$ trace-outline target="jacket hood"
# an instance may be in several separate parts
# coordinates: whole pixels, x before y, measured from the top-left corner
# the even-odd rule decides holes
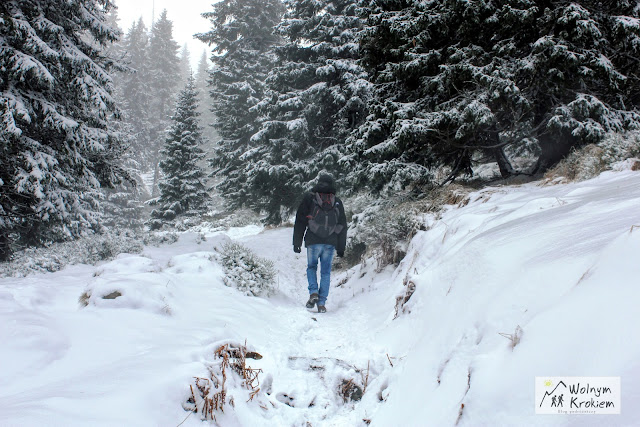
[[[319,176],[317,184],[312,188],[311,192],[327,193],[336,194],[335,181],[330,175],[324,174]]]

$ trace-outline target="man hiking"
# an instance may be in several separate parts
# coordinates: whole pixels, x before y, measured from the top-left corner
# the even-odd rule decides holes
[[[335,196],[336,191],[334,180],[330,175],[321,174],[316,185],[304,197],[297,211],[294,228],[293,243],[293,251],[300,254],[303,238],[307,249],[307,270],[308,288],[310,297],[305,307],[312,309],[316,304],[319,313],[326,313],[325,304],[329,293],[331,268],[334,250],[340,258],[344,256],[347,234],[347,224],[343,205],[340,199]],[[317,272],[318,260],[321,266],[320,283],[318,287]]]

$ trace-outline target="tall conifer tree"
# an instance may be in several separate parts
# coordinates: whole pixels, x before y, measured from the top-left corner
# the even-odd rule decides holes
[[[250,139],[257,131],[259,126],[257,105],[264,94],[265,79],[275,60],[272,50],[279,40],[273,33],[273,28],[279,22],[283,9],[281,0],[223,0],[212,5],[213,11],[202,14],[211,21],[212,28],[209,32],[197,35],[199,39],[213,46],[211,80],[211,91],[212,109],[216,117],[215,126],[221,137],[218,148],[211,162],[223,179],[218,187],[222,194],[227,199],[229,207],[234,208],[250,205],[252,201],[248,192],[245,156],[254,146]]]
[[[356,0],[285,0],[287,12],[275,31],[285,39],[285,44],[275,50],[278,56],[277,66],[268,74],[266,98],[261,102],[262,128],[252,139],[259,145],[247,158],[249,165],[247,172],[250,178],[249,184],[257,208],[267,211],[271,222],[281,222],[282,215],[295,209],[300,196],[321,171],[329,172],[341,178],[340,162],[346,151],[345,141],[350,133],[361,124],[364,118],[369,88],[366,72],[358,65],[359,53],[358,36],[364,25],[357,13]],[[275,193],[268,189],[278,188]]]
[[[175,97],[180,87],[180,61],[178,55],[179,46],[173,38],[173,23],[169,19],[165,8],[158,19],[152,26],[149,45],[149,51],[150,88],[153,95],[151,102],[150,114],[151,130],[152,160],[155,168],[154,177],[153,192],[155,196],[159,173],[158,163],[160,158],[159,151],[165,139],[165,131],[169,125],[173,106],[175,101]]]
[[[197,93],[192,75],[188,80],[186,87],[180,92],[170,128],[168,130],[164,147],[161,151],[162,159],[159,165],[162,172],[162,178],[159,183],[160,195],[156,208],[151,213],[152,218],[150,223],[153,228],[159,228],[162,224],[174,221],[176,217],[200,215],[206,212],[209,195],[205,187],[205,175],[198,163],[205,156],[202,149],[203,139],[198,120],[197,103]]]
[[[119,38],[118,31],[106,25],[106,14],[113,4],[108,0],[35,0],[29,1],[5,0],[0,3],[0,127],[0,256],[3,260],[9,255],[12,243],[36,244],[44,241],[76,236],[98,225],[99,187],[114,185],[124,173],[117,164],[122,152],[121,142],[109,125],[117,115],[109,69],[117,64],[102,54],[105,45]]]
[[[209,93],[210,66],[206,50],[203,52],[199,61],[195,77],[195,83],[199,96],[199,104],[198,111],[200,114],[200,121],[203,127],[203,135],[208,142],[209,146],[204,149],[210,157],[214,151],[214,146],[220,138],[214,127],[216,121],[215,116],[212,111],[211,100]]]
[[[123,40],[122,44],[128,69],[124,72],[116,75],[118,94],[123,103],[124,119],[130,127],[133,133],[129,152],[132,158],[139,162],[139,170],[144,171],[153,166],[152,135],[152,126],[151,108],[153,93],[151,86],[151,75],[149,55],[149,38],[147,29],[141,17],[137,22],[132,23]]]
[[[186,43],[182,47],[180,51],[179,60],[180,76],[181,86],[184,87],[189,79],[193,72],[191,65],[191,56],[190,52]]]

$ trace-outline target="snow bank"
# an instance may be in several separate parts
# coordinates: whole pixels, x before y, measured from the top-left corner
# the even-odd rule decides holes
[[[607,173],[596,179],[573,185],[541,187],[532,184],[519,187],[487,189],[471,195],[472,202],[464,208],[450,210],[428,231],[420,233],[414,240],[404,263],[396,273],[398,295],[404,292],[404,283],[415,283],[415,292],[405,306],[406,313],[388,327],[397,334],[412,330],[394,350],[407,356],[402,371],[389,385],[389,399],[376,414],[375,425],[631,425],[640,417],[640,411],[634,403],[640,392],[639,380],[640,340],[635,330],[639,317],[634,302],[640,301],[640,291],[637,287],[640,268],[637,258],[640,242],[640,230],[631,226],[640,224],[640,174],[625,172]],[[534,380],[536,376],[621,376],[623,389],[622,416],[535,416],[534,411]],[[517,327],[522,329],[521,341],[514,347],[501,334],[513,335]]]

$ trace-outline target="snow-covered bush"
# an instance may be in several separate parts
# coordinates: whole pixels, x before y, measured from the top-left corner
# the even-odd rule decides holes
[[[221,262],[225,272],[225,276],[223,280],[226,285],[237,289],[249,296],[268,296],[273,294],[275,290],[275,279],[277,274],[272,261],[255,255],[250,249],[236,242],[229,242],[223,246],[221,254]]]
[[[250,225],[261,225],[261,217],[254,211],[247,209],[240,209],[232,212],[228,211],[220,211],[212,212],[202,217],[203,222],[206,222],[214,226],[223,228],[238,227],[242,227]]]
[[[379,269],[391,264],[395,265],[400,262],[406,253],[406,246],[409,241],[421,227],[415,214],[406,206],[395,209],[383,209],[376,211],[371,215],[363,217],[364,221],[364,225],[360,230],[359,237],[366,243],[369,250],[373,252],[378,262]]]
[[[631,158],[640,157],[640,132],[628,132],[626,133],[611,133],[601,142],[597,144],[590,144],[578,150],[574,150],[545,175],[545,180],[554,182],[573,181],[580,181],[589,179],[598,175],[604,171],[612,169],[613,165],[621,161]]]
[[[23,277],[34,273],[59,271],[68,265],[81,264],[95,264],[101,261],[111,260],[121,253],[139,254],[145,245],[158,246],[164,244],[171,244],[178,240],[178,235],[174,233],[156,233],[142,234],[138,232],[126,230],[110,231],[100,234],[95,234],[71,241],[53,243],[45,247],[27,248],[14,253],[11,260],[0,264],[0,277]]]
[[[15,253],[10,262],[0,264],[0,276],[12,276],[23,277],[29,274],[41,272],[51,272],[58,271],[71,264],[94,264],[98,262],[111,259],[121,253],[139,253],[144,248],[139,234],[125,231],[119,232],[110,232],[92,235],[73,241],[54,243],[47,247],[33,248],[28,248]]]
[[[163,244],[171,244],[177,241],[179,237],[177,233],[171,232],[152,232],[143,236],[143,241],[145,245],[159,246]]]

